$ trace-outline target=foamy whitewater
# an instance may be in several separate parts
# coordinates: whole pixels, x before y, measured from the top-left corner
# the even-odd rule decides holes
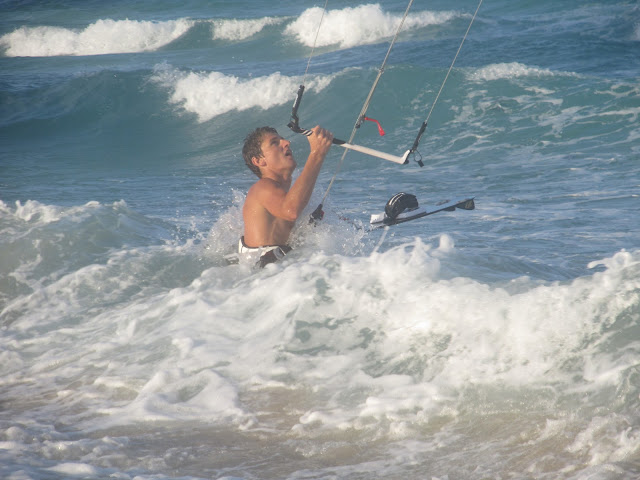
[[[314,2],[94,2],[2,2],[0,20],[0,479],[243,479],[637,479],[640,475],[640,9],[633,1],[484,1],[431,117],[419,151],[425,166],[396,164],[350,152],[340,168],[324,205],[325,219],[314,226],[301,219],[290,240],[294,249],[285,259],[262,270],[226,262],[242,233],[242,203],[254,179],[239,154],[246,134],[256,126],[273,125],[290,141],[300,167],[306,159],[309,142],[286,127],[299,84],[307,87],[299,113],[303,128],[320,124],[347,139],[406,8],[406,2],[329,2],[326,13]],[[383,138],[368,121],[359,129],[354,142],[397,155],[409,148],[431,107],[478,3],[437,1],[414,3],[367,112],[388,132]],[[475,196],[476,210],[440,213],[386,229],[370,229],[369,215],[380,213],[392,194],[411,192],[425,208],[454,197]],[[306,214],[317,207],[338,167],[342,148],[331,149]]]

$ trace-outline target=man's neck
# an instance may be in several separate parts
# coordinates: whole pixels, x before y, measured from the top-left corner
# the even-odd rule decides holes
[[[292,176],[290,173],[284,174],[279,174],[272,171],[263,172],[261,178],[267,178],[273,181],[286,191],[288,191],[291,185],[292,181]]]

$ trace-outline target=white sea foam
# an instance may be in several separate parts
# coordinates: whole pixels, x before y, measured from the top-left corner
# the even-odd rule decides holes
[[[472,80],[482,82],[503,79],[508,79],[524,77],[535,77],[561,75],[575,75],[570,73],[554,72],[548,69],[529,66],[516,62],[509,63],[500,63],[488,65],[469,73],[469,76]]]
[[[170,246],[112,250],[107,261],[78,268],[46,286],[39,286],[10,304],[9,310],[20,313],[4,332],[6,353],[0,370],[1,386],[13,397],[33,397],[26,413],[14,412],[15,424],[23,426],[46,409],[59,408],[55,421],[89,431],[164,421],[228,426],[235,430],[271,431],[279,421],[291,426],[289,432],[305,440],[329,430],[331,438],[360,433],[403,441],[435,419],[463,416],[483,408],[474,399],[486,389],[496,389],[500,396],[516,395],[513,408],[518,413],[518,395],[570,395],[575,390],[600,394],[617,387],[633,367],[635,343],[628,343],[629,358],[607,351],[608,337],[602,334],[638,302],[640,253],[622,252],[600,262],[607,270],[571,282],[543,284],[522,278],[516,291],[462,277],[445,279],[441,270],[458,255],[453,239],[444,235],[437,246],[417,241],[368,256],[347,257],[307,248],[303,257],[293,255],[259,273],[237,266],[204,268],[193,281],[168,289],[158,277],[189,249]],[[574,441],[564,440],[568,451],[587,456],[594,463],[627,458],[640,433],[620,427],[606,430],[604,423],[585,425],[576,420],[569,426],[582,432]],[[59,473],[92,475],[74,450],[88,448],[88,441],[76,446],[31,439],[29,448],[57,452]],[[6,431],[4,447],[12,453],[24,448],[25,428]],[[556,444],[557,436],[548,428],[540,433],[540,442]],[[626,417],[614,412],[608,420],[623,426]],[[607,435],[608,443],[592,444],[596,435]],[[103,442],[98,442],[102,452],[118,449]]]
[[[299,309],[293,317],[303,319],[311,339],[300,335],[298,349],[332,345],[323,357],[299,372],[306,379],[322,378],[322,384],[338,397],[361,398],[354,404],[336,401],[308,411],[300,420],[300,432],[319,424],[334,428],[369,428],[373,422],[410,422],[414,414],[406,416],[401,412],[429,412],[434,414],[458,392],[471,385],[502,384],[517,388],[568,381],[562,366],[572,358],[579,359],[587,341],[600,331],[603,321],[594,323],[594,310],[603,300],[609,304],[603,309],[613,316],[638,302],[634,295],[622,304],[617,300],[623,279],[616,270],[566,285],[533,286],[526,292],[514,294],[462,278],[451,281],[438,280],[439,263],[436,255],[418,244],[415,249],[405,247],[374,256],[371,263],[343,261],[337,271],[317,272],[325,285],[343,285],[344,291],[330,290],[330,303],[315,303],[313,309]],[[357,338],[357,332],[367,327],[376,332],[367,352],[376,351],[375,358],[386,358],[385,365],[369,364],[350,343]],[[337,318],[352,319],[340,324],[341,336],[335,336],[319,327],[333,304],[342,306]],[[593,387],[614,386],[625,370],[602,366],[610,374],[588,378]],[[425,362],[413,372],[409,369],[399,376],[403,365],[411,365],[413,359],[422,358]],[[638,260],[621,253],[626,258],[625,267],[637,270]],[[638,288],[638,279],[623,288],[629,292]],[[293,282],[301,286],[319,279],[311,275],[310,279]],[[384,318],[383,324],[363,320]],[[282,275],[291,275],[296,271],[286,271]],[[349,358],[344,358],[342,352],[349,352]]]
[[[42,204],[36,201],[28,200],[23,204],[20,200],[15,202],[15,209],[13,209],[0,200],[0,219],[4,221],[13,220],[20,220],[29,223],[39,223],[44,224],[56,221],[60,218],[62,211],[59,207]]]
[[[213,118],[231,111],[242,111],[254,108],[266,109],[291,102],[301,81],[301,77],[288,77],[277,72],[267,76],[245,79],[217,72],[187,73],[164,67],[159,67],[154,75],[153,79],[171,90],[170,102],[179,106],[188,112],[196,114],[200,122],[208,121]],[[333,76],[317,76],[309,78],[306,85],[308,89],[319,91],[326,87],[332,80]]]
[[[283,23],[286,19],[284,18],[267,17],[258,19],[242,19],[212,20],[213,30],[213,40],[226,40],[237,41],[246,39],[258,33],[268,26],[277,25]]]
[[[69,463],[67,462],[58,464],[54,467],[47,469],[58,474],[68,476],[94,477],[102,473],[100,470],[90,465],[79,463]]]
[[[364,44],[375,43],[393,36],[402,18],[402,14],[384,12],[380,4],[366,4],[337,10],[329,10],[325,12],[320,31],[318,27],[323,11],[321,7],[314,7],[306,10],[293,22],[285,28],[285,33],[294,36],[296,40],[306,46],[320,46],[339,45],[341,49]],[[434,12],[425,11],[410,14],[405,21],[404,29],[408,30],[446,23],[459,14],[452,12]]]
[[[101,19],[81,30],[49,26],[29,27],[22,27],[0,37],[0,47],[4,48],[6,56],[17,57],[22,56],[27,57],[72,55],[95,55],[150,51],[155,50],[179,38],[193,26],[194,22],[188,19],[181,19],[161,22]]]

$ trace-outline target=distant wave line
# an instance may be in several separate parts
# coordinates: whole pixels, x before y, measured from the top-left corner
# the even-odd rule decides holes
[[[186,18],[165,21],[125,20],[100,19],[82,29],[74,29],[57,26],[20,27],[0,37],[0,47],[8,57],[30,57],[75,56],[132,53],[158,50],[181,37],[198,24],[207,23],[211,25],[211,40],[216,41],[242,41],[257,35],[266,28],[287,23],[281,34],[305,46],[310,46],[308,34],[311,30],[308,25],[317,24],[315,18],[320,10],[314,7],[306,10],[297,17],[264,17],[253,19],[214,19],[198,20]],[[349,48],[354,46],[379,42],[392,36],[396,24],[401,20],[399,15],[383,11],[377,3],[329,11],[319,36],[318,45],[328,47]],[[407,30],[446,23],[460,14],[453,12],[434,12],[424,11],[410,15],[406,23]],[[363,15],[367,18],[368,22],[362,22]]]

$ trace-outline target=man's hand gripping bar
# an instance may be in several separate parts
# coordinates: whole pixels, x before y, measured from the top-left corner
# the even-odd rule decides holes
[[[412,150],[408,150],[401,156],[393,155],[363,146],[347,143],[346,141],[334,138],[333,140],[333,144],[338,145],[346,149],[352,150],[399,164],[408,164],[408,157]],[[292,110],[291,119],[287,126],[294,132],[309,136],[313,133],[312,130],[301,128],[299,125],[299,119],[297,113],[304,91],[304,85],[300,85]]]

